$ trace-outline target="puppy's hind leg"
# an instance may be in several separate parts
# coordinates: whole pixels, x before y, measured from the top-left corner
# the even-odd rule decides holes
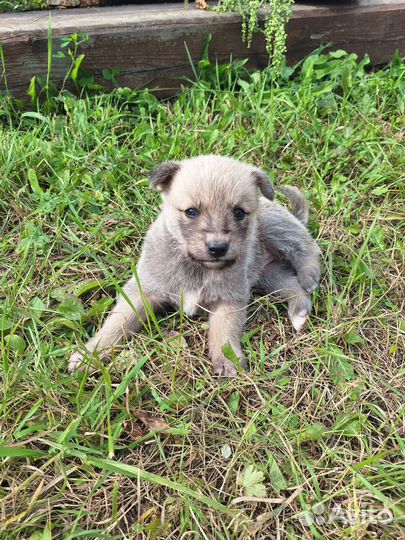
[[[320,250],[310,233],[303,224],[292,214],[276,203],[270,205],[266,203],[263,204],[259,213],[259,223],[262,241],[265,247],[272,253],[277,253],[279,260],[282,259],[294,270],[298,280],[304,290],[308,294],[314,291],[318,285],[320,273]]]
[[[288,265],[275,261],[266,265],[261,274],[258,285],[261,290],[267,293],[271,293],[279,299],[288,303],[288,313],[294,330],[298,332],[304,328],[307,324],[309,315],[311,311],[311,297],[302,287],[294,271]]]
[[[136,281],[133,277],[123,288],[125,295],[120,296],[116,304],[100,329],[85,345],[85,349],[90,353],[96,350],[103,356],[107,356],[111,351],[111,349],[125,337],[140,330],[142,322],[146,317],[146,313],[145,304],[146,302],[153,308],[157,307],[158,303],[156,298],[150,295],[141,294]],[[76,352],[71,355],[68,364],[68,371],[72,372],[81,366],[85,352]]]

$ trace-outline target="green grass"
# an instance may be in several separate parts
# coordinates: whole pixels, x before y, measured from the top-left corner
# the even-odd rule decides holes
[[[172,101],[159,101],[150,93],[119,89],[108,95],[77,99],[67,94],[58,97],[59,112],[13,112],[4,99],[0,109],[0,336],[2,380],[0,410],[0,539],[155,538],[186,539],[391,539],[405,536],[405,457],[404,402],[405,64],[397,57],[387,69],[367,73],[366,62],[359,64],[352,55],[312,55],[294,72],[285,68],[277,85],[270,82],[269,71],[248,73],[241,64],[202,67],[196,83]],[[66,374],[67,355],[100,325],[120,286],[132,274],[146,229],[158,212],[159,196],[147,187],[147,174],[156,163],[211,152],[228,155],[264,167],[278,184],[294,184],[305,190],[312,206],[311,228],[323,251],[322,278],[309,328],[298,336],[293,333],[284,307],[269,298],[253,300],[243,342],[250,370],[235,381],[213,378],[206,352],[206,322],[173,313],[148,324],[145,331],[115,354],[108,366],[99,365],[94,373]],[[140,432],[139,410],[156,417],[162,429]],[[305,512],[322,513],[310,527],[304,521]],[[339,503],[342,512],[333,518],[332,508]],[[382,522],[382,509],[389,513],[387,523]]]
[[[0,0],[0,13],[7,12],[18,12],[32,10],[37,10],[42,9],[46,7],[46,0]]]

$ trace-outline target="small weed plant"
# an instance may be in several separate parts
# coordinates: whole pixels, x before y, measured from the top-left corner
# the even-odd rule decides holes
[[[292,11],[294,0],[219,0],[218,4],[215,9],[220,12],[238,12],[242,17],[242,38],[250,47],[254,34],[260,30],[259,21],[259,13],[262,8],[265,8],[264,29],[264,34],[266,42],[266,46],[274,71],[279,74],[286,50],[286,26]]]

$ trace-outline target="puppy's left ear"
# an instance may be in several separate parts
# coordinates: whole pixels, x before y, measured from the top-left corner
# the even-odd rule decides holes
[[[273,200],[275,196],[275,193],[273,185],[268,176],[260,169],[254,169],[253,175],[260,190],[265,197],[271,200]]]
[[[180,169],[180,163],[175,161],[169,161],[161,164],[154,169],[151,173],[149,177],[149,181],[152,186],[156,189],[160,191],[164,192],[168,190],[173,179],[175,175]]]

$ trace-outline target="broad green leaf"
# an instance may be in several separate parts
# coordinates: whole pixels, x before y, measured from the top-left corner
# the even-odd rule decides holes
[[[323,437],[328,430],[323,424],[319,423],[315,423],[307,426],[302,429],[297,436],[297,442],[300,443],[311,440],[318,440]]]
[[[390,190],[389,186],[384,185],[382,186],[378,186],[371,191],[372,194],[378,196],[380,196],[386,194]]]
[[[329,54],[331,58],[337,59],[342,58],[348,55],[348,54],[346,51],[339,49],[338,50],[330,52]]]
[[[113,77],[112,72],[106,69],[103,69],[102,71],[102,75],[104,79],[111,81]]]
[[[34,102],[37,96],[36,87],[36,76],[33,76],[30,81],[30,83],[27,91],[27,95],[30,96],[32,102]]]
[[[39,184],[36,173],[34,169],[30,168],[28,171],[28,179],[32,190],[41,200],[43,197],[44,193],[42,189]]]
[[[282,490],[287,488],[287,484],[285,479],[279,467],[275,457],[270,453],[268,453],[268,467],[270,482],[273,487],[278,491]]]
[[[384,244],[385,232],[383,228],[376,225],[375,225],[370,233],[370,241],[375,245],[379,246],[383,246]]]
[[[65,300],[58,308],[59,312],[64,314],[67,318],[73,321],[79,321],[84,314],[84,309],[79,299],[75,298],[71,298]]]
[[[9,330],[13,325],[12,321],[6,318],[0,317],[0,332],[3,331]]]
[[[234,415],[238,412],[240,400],[240,395],[239,391],[234,391],[230,396],[227,401],[227,405],[230,410]]]
[[[45,312],[46,307],[45,303],[38,297],[34,297],[30,302],[30,306],[32,311],[39,317],[40,317],[43,312],[44,310]]]
[[[257,427],[255,423],[251,421],[252,422],[249,422],[244,430],[244,434],[243,435],[244,439],[248,441],[252,440],[257,433]]]
[[[239,371],[242,371],[242,368],[239,359],[233,349],[230,343],[229,342],[222,346],[222,351],[225,357],[229,360],[236,366]]]
[[[364,344],[365,342],[363,338],[356,332],[353,330],[343,336],[343,340],[347,343],[353,345],[357,345]]]
[[[85,55],[84,54],[80,54],[75,60],[74,62],[74,66],[71,73],[71,77],[74,82],[76,82],[78,75],[79,70],[82,63],[85,57]]]
[[[56,317],[48,322],[47,324],[47,328],[52,331],[56,329],[59,329],[63,327],[75,330],[79,328],[79,326],[78,322],[70,320],[70,319],[63,317]]]
[[[241,79],[238,79],[238,83],[245,92],[248,93],[251,91],[251,84],[248,83],[248,82]]]
[[[5,337],[5,342],[7,347],[8,347],[13,351],[18,354],[22,354],[25,351],[26,347],[26,342],[23,338],[16,334],[14,334]]]
[[[88,279],[86,280],[85,280],[75,284],[74,289],[72,292],[74,295],[78,297],[92,290],[97,289],[102,287],[106,284],[105,280],[100,280]]]
[[[338,415],[332,428],[332,431],[347,436],[357,436],[361,434],[367,422],[367,418],[364,414],[356,413],[343,413]]]
[[[263,483],[265,477],[262,471],[256,469],[254,465],[249,465],[245,470],[243,474],[241,482],[243,487],[245,491],[246,496],[253,497],[266,497],[266,489]]]
[[[56,287],[58,288],[53,289],[50,294],[51,298],[52,298],[60,302],[62,302],[66,299],[69,294],[69,292],[66,288],[60,287]]]
[[[338,347],[334,347],[331,356],[328,367],[329,373],[332,380],[337,384],[347,381],[352,380],[355,376],[354,369],[350,361]]]

